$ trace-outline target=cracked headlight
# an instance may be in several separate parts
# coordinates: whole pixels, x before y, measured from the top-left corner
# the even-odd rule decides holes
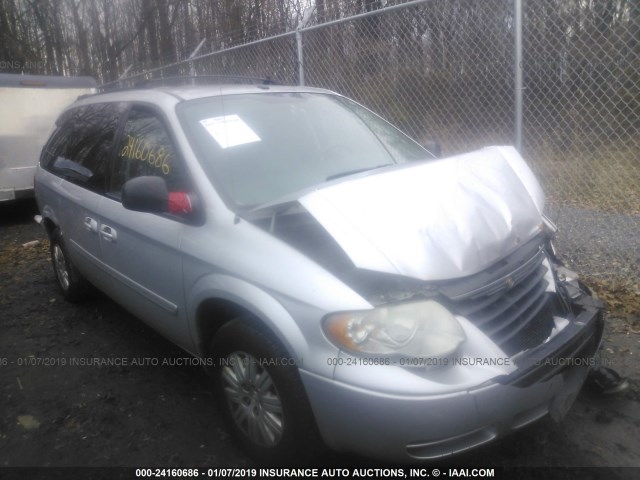
[[[328,338],[340,348],[351,353],[424,358],[451,356],[466,339],[464,331],[459,323],[449,311],[437,302],[429,300],[424,301],[398,304],[374,308],[374,310],[345,312],[328,315],[323,321],[323,329]]]

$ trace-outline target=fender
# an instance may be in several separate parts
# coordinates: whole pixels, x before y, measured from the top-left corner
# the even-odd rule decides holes
[[[309,345],[296,322],[282,305],[272,296],[265,291],[247,282],[231,276],[219,274],[212,274],[200,278],[187,295],[187,313],[189,330],[195,346],[201,346],[197,325],[197,308],[207,299],[220,299],[229,301],[249,311],[272,331],[294,358],[309,358]],[[202,354],[202,350],[197,353]]]

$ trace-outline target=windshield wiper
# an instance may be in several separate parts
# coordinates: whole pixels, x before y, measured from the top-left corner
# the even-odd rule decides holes
[[[390,166],[395,164],[382,164],[377,166],[361,168],[338,173],[337,174],[333,174],[327,177],[326,180],[329,181],[334,179],[359,173],[378,169]]]

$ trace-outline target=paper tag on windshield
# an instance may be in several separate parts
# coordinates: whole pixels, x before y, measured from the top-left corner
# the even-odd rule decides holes
[[[239,145],[255,142],[261,140],[259,136],[236,114],[223,116],[204,119],[199,121],[208,132],[223,149]]]

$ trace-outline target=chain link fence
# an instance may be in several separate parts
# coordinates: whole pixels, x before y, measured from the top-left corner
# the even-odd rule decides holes
[[[561,228],[560,237],[562,249],[576,268],[600,280],[622,279],[640,297],[640,118],[640,2],[534,2],[528,1],[523,3],[523,72],[524,76],[523,153],[538,175],[548,196],[549,212]]]
[[[203,55],[130,77],[136,79],[161,75],[226,74],[270,77],[279,81],[328,88],[354,98],[399,126],[420,142],[439,141],[444,156],[494,144],[518,144],[521,131],[521,152],[537,173],[548,196],[548,213],[560,226],[559,242],[569,263],[589,275],[602,279],[619,278],[636,288],[640,270],[640,7],[638,0],[595,1],[575,0],[426,0],[403,3],[341,19],[340,2],[325,1],[323,10],[317,10],[298,30]],[[519,17],[523,36],[517,37]],[[381,2],[364,2],[378,7]]]

